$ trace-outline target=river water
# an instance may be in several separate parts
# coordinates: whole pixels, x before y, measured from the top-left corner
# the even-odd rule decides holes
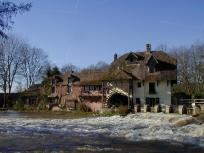
[[[154,113],[144,113],[132,114],[125,117],[116,116],[108,117],[90,117],[74,119],[64,116],[57,117],[51,114],[46,115],[35,113],[0,112],[0,152],[60,152],[87,153],[91,152],[124,153],[204,153],[204,124],[200,123],[195,120],[190,124],[182,124],[188,121],[192,121],[192,117],[185,115]]]

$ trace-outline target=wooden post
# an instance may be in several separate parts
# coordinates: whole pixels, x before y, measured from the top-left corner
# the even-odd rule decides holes
[[[130,109],[130,99],[131,101],[130,97],[131,85],[131,80],[129,78],[128,83],[128,87],[129,85],[128,90],[128,109]]]
[[[104,104],[104,82],[102,80],[102,104]]]
[[[130,109],[133,103],[133,83],[132,79],[129,79],[128,83],[129,83],[128,97],[128,108]],[[131,98],[130,96],[131,93]]]
[[[128,92],[128,109],[130,109],[130,94]]]

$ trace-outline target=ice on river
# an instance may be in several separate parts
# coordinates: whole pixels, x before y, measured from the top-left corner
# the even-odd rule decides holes
[[[198,124],[198,122],[190,116],[184,115],[173,114],[153,113],[140,113],[136,114],[131,114],[125,117],[118,116],[106,117],[87,118],[75,119],[43,119],[21,118],[4,117],[0,117],[0,134],[15,135],[22,135],[26,136],[41,135],[58,134],[88,136],[101,135],[109,137],[118,137],[133,141],[152,140],[156,140],[175,141],[183,143],[189,143],[198,145],[204,147],[204,124]]]

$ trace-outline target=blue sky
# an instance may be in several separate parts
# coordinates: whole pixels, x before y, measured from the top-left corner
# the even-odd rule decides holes
[[[145,43],[151,43],[153,48],[154,48],[161,44],[165,44],[169,47],[184,45],[189,45],[196,41],[204,41],[204,0],[29,0],[26,2],[32,2],[33,6],[30,12],[18,16],[14,19],[15,23],[12,31],[27,41],[34,46],[41,48],[49,55],[49,58],[52,62],[60,67],[67,63],[71,63],[81,67],[85,67],[91,64],[97,63],[99,61],[104,61],[108,63],[112,61],[114,53],[122,54],[129,51],[144,50]]]

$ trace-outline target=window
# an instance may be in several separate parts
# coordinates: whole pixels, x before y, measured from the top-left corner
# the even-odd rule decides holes
[[[149,60],[148,63],[149,69],[149,73],[153,73],[156,72],[156,69],[158,61],[152,56]]]
[[[72,90],[70,85],[68,85],[67,88],[67,93],[70,94]]]
[[[130,62],[133,62],[134,60],[131,56],[129,59]]]
[[[156,98],[156,104],[158,105],[160,102],[159,103],[160,99],[158,98]]]
[[[146,97],[146,105],[150,105],[150,98],[148,97]]]
[[[94,87],[95,92],[96,91],[100,91],[101,90],[101,86],[99,85],[95,86]]]
[[[94,86],[94,91],[97,91],[98,90],[98,86]]]
[[[152,107],[154,107],[154,106],[159,104],[160,99],[159,98],[155,98],[147,97],[146,100],[146,104]]]
[[[154,65],[150,65],[149,67],[149,71],[150,73],[154,73],[156,70],[155,71],[155,66]]]
[[[138,82],[137,85],[139,89],[141,86],[141,82]]]
[[[126,59],[126,63],[129,64],[136,64],[138,59],[138,58],[134,53],[130,53]]]
[[[70,94],[72,91],[72,82],[71,78],[68,78],[67,93]]]
[[[140,98],[136,98],[136,105],[140,105]]]
[[[149,94],[156,94],[155,83],[149,83]]]
[[[52,79],[51,84],[54,85],[55,83],[55,79]]]
[[[68,85],[71,85],[72,83],[72,79],[70,78],[68,78]]]
[[[99,86],[99,90],[102,90],[102,86]]]
[[[92,85],[89,86],[90,90],[90,91],[94,91],[94,86]]]
[[[89,91],[89,86],[84,86],[84,90],[87,91]]]

